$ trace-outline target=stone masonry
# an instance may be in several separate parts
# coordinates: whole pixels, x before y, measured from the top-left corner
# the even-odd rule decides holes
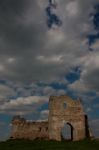
[[[87,117],[84,112],[83,107],[80,100],[74,100],[68,96],[51,96],[49,100],[49,114],[48,121],[44,121],[36,122],[27,121],[23,118],[20,118],[20,116],[17,116],[13,118],[12,123],[12,129],[11,138],[14,139],[30,139],[32,140],[40,138],[52,140],[62,141],[62,136],[61,131],[64,125],[67,124],[70,126],[71,132],[71,140],[75,141],[85,139],[83,138],[90,137],[89,129],[88,125],[88,121]]]
[[[32,140],[40,138],[41,140],[41,138],[48,139],[48,122],[46,121],[42,121],[42,122],[40,121],[36,122],[32,121],[31,123],[31,121],[27,121],[23,118],[20,118],[20,116],[17,116],[13,118],[12,123],[12,129],[11,138],[14,139],[27,139]]]
[[[78,140],[84,139],[90,133],[86,133],[86,125],[85,114],[83,108],[83,107],[80,100],[72,100],[70,97],[66,96],[61,96],[57,97],[55,96],[51,96],[49,102],[49,132],[49,139],[53,139],[56,140],[61,141],[62,137],[61,136],[61,130],[64,125],[64,124],[68,124],[70,126],[71,130],[71,140],[75,141]]]

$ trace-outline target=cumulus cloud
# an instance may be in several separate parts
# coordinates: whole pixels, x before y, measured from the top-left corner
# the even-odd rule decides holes
[[[42,93],[44,95],[50,96],[55,95],[53,96],[58,95],[65,95],[66,93],[65,89],[55,89],[50,86],[47,86],[43,88]]]
[[[77,16],[80,12],[78,1],[70,1],[66,6],[66,12],[69,17],[73,17]]]
[[[40,115],[41,119],[44,119],[42,120],[46,119],[47,120],[48,119],[49,111],[50,110],[43,110],[44,111],[41,111]]]
[[[13,102],[13,105],[18,105],[18,101],[23,102],[23,100],[18,100],[17,97],[30,97],[28,102],[25,99],[24,103],[30,103],[30,98],[32,94],[32,96],[39,95],[48,96],[53,95],[66,94],[66,89],[56,89],[52,87],[47,84],[43,87],[36,84],[41,82],[46,83],[60,82],[67,85],[68,83],[64,77],[73,67],[77,66],[81,66],[82,72],[79,80],[67,86],[69,89],[78,91],[78,94],[80,91],[85,92],[93,89],[97,91],[99,90],[98,82],[98,63],[99,65],[98,56],[98,39],[93,45],[92,43],[91,48],[95,50],[91,53],[89,52],[89,48],[87,34],[95,34],[96,32],[93,25],[93,21],[90,15],[95,13],[94,7],[98,2],[98,0],[73,0],[57,0],[57,15],[61,17],[63,24],[60,28],[48,29],[46,23],[46,16],[45,9],[48,4],[46,0],[20,0],[22,1],[9,0],[8,2],[5,0],[1,0],[0,5],[0,54],[0,78],[5,80],[10,83],[6,85],[0,85],[0,89],[1,93],[0,98],[1,103],[3,104],[3,99],[9,99],[11,101],[6,104],[10,107]],[[31,83],[35,83],[32,87]],[[13,101],[10,97],[14,97]]]
[[[90,55],[90,59],[86,61],[84,69],[82,73],[82,76],[81,77],[84,83],[89,89],[97,91],[99,90],[99,87],[97,82],[99,78],[99,70],[98,72],[99,68],[99,60],[98,56],[99,54],[97,53],[94,54],[93,53],[91,57]]]
[[[60,89],[62,88],[56,89],[51,86],[44,85],[40,85],[42,86],[36,84],[32,84],[28,86],[23,86],[19,84],[13,85],[13,84],[8,82],[6,86],[6,84],[1,86],[0,105],[0,112],[6,114],[4,113],[15,114],[30,114],[36,112],[42,105],[47,104],[48,104],[49,98],[52,95],[65,95],[66,93],[65,89]]]
[[[87,50],[88,52],[88,45],[86,41],[86,37],[88,33],[92,33],[95,32],[92,24],[92,20],[89,19],[89,14],[94,12],[93,5],[96,4],[97,0],[85,1],[78,0],[72,1],[58,0],[57,3],[58,4],[57,11],[58,14],[62,19],[63,24],[61,28],[57,28],[54,30],[48,30],[46,24],[46,20],[45,7],[49,4],[44,0],[27,0],[23,1],[23,0],[15,2],[11,0],[8,2],[2,0],[0,6],[0,19],[1,24],[0,27],[0,47],[0,52],[1,56],[0,61],[0,77],[8,79],[15,81],[25,82],[40,81],[54,81],[57,77],[57,80],[63,77],[68,71],[72,66],[79,64],[79,59],[83,57],[84,55],[88,55]],[[5,12],[3,8],[7,8]]]
[[[81,66],[82,72],[79,80],[69,85],[68,88],[78,91],[78,92],[83,91],[83,93],[91,89],[98,90],[99,89],[97,81],[98,81],[98,41],[95,42],[91,47],[97,51],[89,52],[89,48],[87,36],[89,34],[96,33],[93,25],[93,21],[90,15],[95,13],[94,7],[99,0],[73,0],[57,0],[57,15],[62,19],[63,25],[59,28],[52,29],[48,30],[46,23],[46,16],[45,9],[48,4],[46,0],[20,0],[14,1],[16,0],[9,0],[8,2],[5,0],[1,0],[0,5],[0,53],[0,78],[10,82],[6,85],[0,85],[1,94],[0,96],[2,105],[3,103],[3,99],[9,99],[11,101],[6,104],[10,107],[12,105],[18,105],[18,101],[22,103],[31,103],[30,98],[32,94],[32,96],[39,95],[48,96],[53,95],[66,94],[66,89],[56,89],[48,85],[48,84],[42,87],[36,84],[40,82],[47,83],[60,82],[67,85],[68,83],[64,77],[73,67],[77,66]],[[20,100],[16,97],[29,97],[28,102],[25,98],[24,102],[22,99]],[[16,98],[12,100],[11,97]],[[30,83],[36,83],[33,85]]]
[[[80,91],[84,91],[82,92],[86,91],[85,92],[90,90],[91,91],[96,91],[98,94],[99,90],[99,86],[97,81],[99,80],[99,52],[97,51],[89,53],[89,55],[85,56],[81,61],[83,65],[82,66],[82,71],[80,77],[80,79],[76,81],[72,84],[69,85],[70,88],[73,89]],[[96,45],[97,45],[95,42],[93,46]]]
[[[6,85],[1,84],[0,87],[0,104],[4,103],[3,102],[8,100],[8,97],[16,95],[16,93],[13,88],[10,87]]]
[[[27,97],[23,98],[21,97],[14,100],[9,100],[9,102],[6,102],[0,106],[0,112],[3,113],[7,113],[11,114],[15,115],[13,114],[18,114],[22,115],[35,112],[36,110],[37,112],[37,109],[43,105],[43,104],[48,102],[48,97],[40,96],[29,96],[31,97]]]
[[[83,93],[87,91],[88,90],[84,84],[81,80],[78,80],[73,83],[68,85],[68,89],[69,88],[74,91],[79,92],[83,92]]]

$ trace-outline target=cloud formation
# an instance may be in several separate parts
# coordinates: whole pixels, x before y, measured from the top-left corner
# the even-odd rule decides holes
[[[99,32],[95,28],[93,22],[96,11],[94,7],[99,1],[97,0],[57,0],[57,10],[56,14],[61,18],[62,22],[62,26],[54,29],[49,29],[46,25],[46,16],[45,9],[48,5],[47,0],[8,0],[1,0],[0,3],[0,105],[0,113],[17,114],[30,114],[34,111],[37,112],[39,108],[41,112],[41,118],[43,115],[43,118],[47,116],[47,108],[42,108],[42,105],[47,104],[49,95],[63,95],[67,93],[73,91],[77,94],[83,96],[87,102],[88,97],[85,93],[92,91],[99,92],[99,86],[97,81],[99,80],[99,54],[98,50],[99,46],[99,40],[95,40],[90,46],[89,43],[88,35],[95,35]],[[81,71],[79,78],[72,83],[66,80],[66,75],[74,69],[75,67],[79,67]],[[53,83],[63,84],[60,86],[53,86]],[[93,49],[93,52],[88,50]],[[44,99],[40,98],[42,95]]]
[[[85,92],[89,90],[92,91],[96,91],[98,94],[99,90],[99,86],[97,80],[98,82],[99,76],[99,53],[97,50],[84,57],[83,61],[82,70],[80,77],[80,79],[76,81],[72,84],[69,85],[70,88],[73,89],[81,91]],[[97,40],[93,45],[93,47],[97,47]]]
[[[9,0],[9,2],[1,0],[0,9],[1,13],[0,14],[0,42],[0,55],[1,53],[0,62],[0,77],[2,78],[9,79],[15,81],[25,82],[40,81],[53,81],[56,79],[63,78],[64,74],[66,74],[71,67],[79,64],[79,60],[83,58],[86,55],[88,55],[88,50],[87,37],[88,33],[92,33],[95,32],[93,27],[92,22],[89,17],[90,13],[93,13],[93,5],[98,1],[83,1],[79,0],[71,1],[57,0],[58,8],[58,14],[62,17],[63,25],[62,27],[55,30],[48,30],[46,26],[46,15],[44,11],[48,3],[44,0],[37,1],[27,0],[23,1],[23,0],[15,2],[16,1]]]
[[[45,96],[64,94],[66,94],[66,89],[56,89],[48,85],[54,82],[60,82],[67,85],[69,89],[81,91],[85,92],[89,90],[94,90],[98,91],[99,89],[97,82],[98,78],[98,40],[91,45],[91,48],[95,50],[91,53],[89,50],[88,38],[88,34],[96,34],[97,31],[94,29],[93,22],[93,17],[89,14],[94,14],[95,12],[94,6],[98,3],[98,0],[89,0],[85,1],[79,0],[57,0],[57,15],[61,17],[63,24],[60,28],[52,29],[48,30],[46,23],[46,16],[45,9],[48,5],[48,2],[45,0],[16,0],[18,1],[12,0],[7,1],[5,0],[1,0],[0,3],[0,78],[8,82],[6,85],[2,84],[0,86],[1,95],[0,96],[0,102],[2,105],[4,101],[15,99],[16,103],[18,97],[26,97],[42,95]],[[65,79],[65,75],[76,66],[81,66],[81,72],[80,79],[71,84],[68,83]],[[40,86],[36,84],[41,82],[46,83],[44,88]]]
[[[23,115],[27,114],[31,113],[30,114],[35,112],[36,114],[37,109],[41,107],[43,104],[48,102],[48,97],[40,96],[32,96],[28,97],[21,98],[23,97],[21,97],[13,100],[13,99],[9,101],[5,102],[0,107],[0,113],[5,113],[15,115]]]

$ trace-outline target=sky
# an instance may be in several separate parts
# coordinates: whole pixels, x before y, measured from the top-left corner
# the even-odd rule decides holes
[[[84,107],[85,113],[88,115],[90,127],[94,136],[99,138],[99,82],[98,84],[99,76],[99,0],[56,0],[57,6],[54,13],[53,11],[51,15],[55,14],[61,23],[60,25],[47,14],[46,9],[49,5],[48,0],[0,0],[0,140],[4,140],[8,138],[10,134],[11,128],[11,124],[10,124],[12,117],[16,115],[20,115],[25,118],[29,120],[38,120],[47,119],[48,115],[48,103],[50,95],[68,95],[75,99],[81,99]],[[51,26],[48,26],[48,18],[51,22]]]

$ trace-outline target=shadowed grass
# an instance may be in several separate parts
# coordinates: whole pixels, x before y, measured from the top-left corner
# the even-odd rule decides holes
[[[0,150],[98,150],[99,148],[99,141],[95,141],[94,139],[94,141],[86,140],[75,142],[64,141],[60,142],[54,141],[36,140],[35,141],[21,140],[9,140],[5,142],[0,142]]]

